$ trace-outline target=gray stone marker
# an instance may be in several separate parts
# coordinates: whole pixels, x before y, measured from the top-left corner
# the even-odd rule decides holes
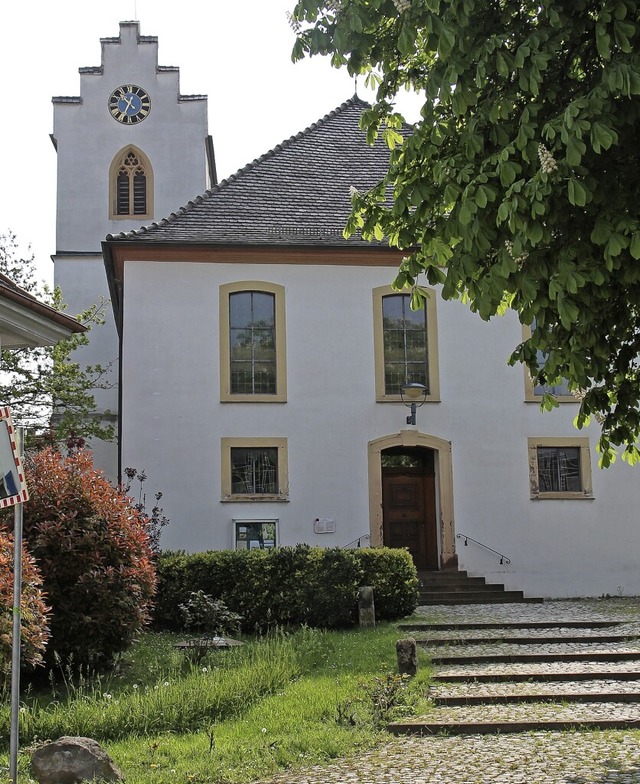
[[[370,628],[376,625],[375,613],[374,592],[372,586],[367,586],[358,588],[359,627],[364,628]]]
[[[401,675],[406,674],[412,676],[416,675],[418,668],[417,646],[415,638],[406,638],[396,641],[396,647],[398,670]]]
[[[81,782],[117,782],[124,781],[124,776],[103,748],[94,740],[89,738],[64,736],[37,749],[31,757],[31,768],[34,778],[41,784],[81,784]]]

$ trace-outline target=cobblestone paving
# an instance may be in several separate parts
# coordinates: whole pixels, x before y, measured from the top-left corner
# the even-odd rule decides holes
[[[525,735],[506,735],[410,738],[395,740],[381,748],[353,759],[296,773],[284,773],[264,784],[638,784],[640,780],[640,738],[637,733],[628,731],[581,733],[533,733]]]
[[[403,737],[391,739],[381,747],[348,760],[296,772],[285,772],[262,784],[640,784],[640,703],[535,703],[528,704],[437,707],[429,718],[440,720],[489,720],[494,716],[502,720],[529,718],[554,719],[590,717],[637,719],[639,730],[532,732],[522,734]],[[521,622],[555,620],[622,620],[625,625],[611,630],[640,634],[640,600],[614,599],[582,602],[552,602],[541,605],[487,605],[421,608],[430,622]],[[601,680],[507,684],[491,683],[435,684],[431,696],[516,693],[617,692],[640,693],[640,680],[625,681],[607,678]],[[635,648],[639,653],[638,661],[608,662],[473,664],[463,666],[437,666],[438,672],[452,673],[473,670],[498,673],[581,672],[640,672],[640,648]],[[589,643],[540,645],[541,651],[590,649]],[[513,636],[550,636],[555,630],[514,630],[508,632]],[[632,642],[596,644],[602,650],[634,650]],[[430,650],[434,655],[460,654],[462,646],[439,647]],[[504,646],[497,645],[464,646],[464,651],[496,652]],[[573,629],[566,632],[567,637],[588,632]],[[523,652],[524,646],[510,646],[514,653]],[[595,635],[610,631],[601,629],[591,632]]]

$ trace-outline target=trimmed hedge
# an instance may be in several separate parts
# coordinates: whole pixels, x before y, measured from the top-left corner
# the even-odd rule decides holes
[[[222,599],[229,609],[243,616],[242,629],[246,632],[262,631],[273,626],[307,625],[322,628],[343,628],[357,624],[357,591],[360,586],[373,586],[377,620],[394,620],[410,614],[417,605],[417,574],[411,557],[407,550],[384,548],[343,549],[313,547],[301,544],[293,547],[279,547],[272,550],[210,551],[190,555],[180,551],[161,553],[157,565],[157,590],[154,618],[157,627],[180,630],[182,621],[179,605],[185,601],[190,592],[200,590],[216,599]]]

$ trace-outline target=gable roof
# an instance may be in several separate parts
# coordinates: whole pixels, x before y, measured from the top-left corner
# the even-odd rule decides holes
[[[370,105],[355,96],[307,128],[280,144],[165,219],[137,230],[108,236],[107,241],[173,244],[275,245],[354,246],[372,245],[355,235],[346,240],[342,233],[351,210],[350,187],[366,191],[382,179],[387,170],[389,150],[380,138],[370,147],[358,125],[362,111]]]

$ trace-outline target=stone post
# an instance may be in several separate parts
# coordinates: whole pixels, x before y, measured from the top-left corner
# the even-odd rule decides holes
[[[374,592],[372,587],[367,586],[358,588],[359,627],[364,628],[370,628],[376,625],[375,615]]]
[[[396,643],[396,647],[398,670],[401,675],[406,674],[410,676],[415,676],[418,669],[417,644],[414,638],[399,639]]]

